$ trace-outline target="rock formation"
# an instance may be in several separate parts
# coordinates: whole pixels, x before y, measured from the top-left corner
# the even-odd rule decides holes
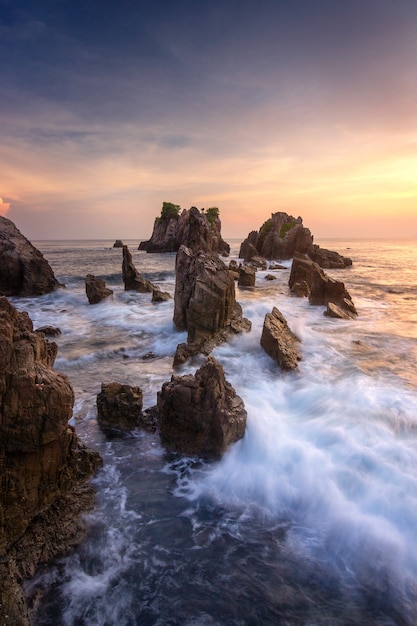
[[[323,249],[313,243],[313,237],[309,229],[303,226],[303,222],[301,217],[296,218],[283,212],[272,213],[271,217],[262,225],[259,231],[251,231],[248,236],[241,244],[239,256],[247,260],[257,255],[269,259],[288,259],[294,257],[295,253],[306,254],[313,260],[323,267],[328,268],[342,268],[352,264],[351,259],[342,256],[335,252]]]
[[[260,343],[267,354],[273,358],[280,367],[286,371],[298,369],[298,363],[301,359],[298,347],[299,341],[298,337],[291,331],[286,320],[280,311],[275,306],[271,313],[266,314]]]
[[[167,293],[166,291],[162,291],[159,287],[155,286],[152,292],[152,302],[154,303],[163,302],[168,300],[172,298],[168,291]]]
[[[295,255],[292,265],[289,281],[289,286],[292,292],[296,295],[303,295],[306,283],[308,292],[309,302],[313,305],[327,305],[331,302],[344,312],[344,317],[353,317],[357,315],[357,312],[351,297],[345,287],[343,282],[334,280],[326,274],[320,266],[306,257],[299,255]],[[327,314],[332,315],[328,310]],[[330,311],[335,311],[331,307]]]
[[[97,408],[97,419],[100,426],[104,429],[115,430],[123,432],[129,431],[139,426],[143,426],[142,417],[143,393],[139,387],[133,387],[129,385],[113,382],[106,384],[102,383],[101,391],[97,396],[96,402]]]
[[[210,457],[219,458],[229,446],[243,437],[245,431],[247,414],[242,400],[236,393],[233,387],[225,379],[223,368],[213,357],[209,357],[195,374],[182,376],[173,375],[170,382],[164,383],[157,397],[157,416],[161,443],[171,450],[184,454],[194,454]]]
[[[239,287],[254,287],[256,280],[256,269],[244,263],[239,267],[239,272],[238,283]]]
[[[25,577],[33,575],[36,566],[61,553],[79,540],[82,529],[78,516],[81,508],[92,505],[93,493],[86,481],[101,463],[100,457],[80,444],[74,429],[67,424],[72,415],[74,395],[67,377],[52,370],[57,352],[57,344],[47,341],[41,333],[35,333],[29,315],[17,311],[4,296],[0,298],[0,574],[3,584],[0,589],[0,605],[4,613],[12,616],[10,624],[27,624],[27,614],[23,597],[19,584]]]
[[[112,290],[106,287],[105,281],[91,274],[87,274],[85,281],[86,294],[90,304],[96,304],[100,302],[113,294]]]
[[[0,295],[11,296],[37,296],[49,293],[63,286],[57,280],[48,262],[38,250],[21,234],[12,221],[0,215]]]
[[[181,246],[176,259],[176,278],[175,289],[174,322],[178,329],[188,331],[187,344],[180,344],[173,364],[177,365],[198,352],[209,354],[215,345],[226,339],[228,335],[250,329],[250,322],[242,317],[242,310],[240,305],[236,302],[234,281],[227,267],[217,254],[212,252],[195,254],[185,246]]]
[[[118,239],[117,239],[113,245],[113,248],[123,248],[123,244],[124,245],[122,240]]]
[[[221,223],[218,209],[214,207],[209,209],[205,212],[192,207],[188,210],[183,210],[181,214],[179,212],[180,206],[169,203],[164,203],[160,218],[156,218],[151,239],[140,243],[139,249],[148,252],[177,252],[182,244],[194,251],[212,251],[228,255],[231,247],[221,238]]]
[[[132,256],[127,245],[123,245],[123,253],[122,272],[125,290],[137,291],[143,293],[147,292],[152,293],[156,286],[154,285],[147,279],[140,274],[133,263]]]

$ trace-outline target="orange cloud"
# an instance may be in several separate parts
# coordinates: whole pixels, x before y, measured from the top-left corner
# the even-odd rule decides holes
[[[0,215],[5,216],[7,216],[6,215],[10,208],[10,203],[4,202],[2,198],[0,196]]]

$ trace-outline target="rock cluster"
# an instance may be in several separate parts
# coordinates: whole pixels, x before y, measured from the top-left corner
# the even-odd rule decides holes
[[[230,445],[242,438],[245,431],[247,414],[242,400],[236,393],[232,386],[225,379],[223,368],[213,357],[209,357],[194,375],[172,376],[171,381],[164,384],[157,397],[157,416],[160,435],[162,444],[171,450],[185,454],[195,454],[216,458],[220,457]]]
[[[306,257],[299,255],[295,255],[293,261],[289,281],[289,287],[293,294],[299,296],[308,295],[309,301],[312,305],[327,305],[327,310],[325,314],[335,317],[348,318],[352,318],[356,316],[357,312],[351,297],[343,282],[334,280],[326,274],[320,266]]]
[[[85,281],[86,294],[90,304],[96,304],[100,302],[113,294],[112,290],[106,287],[105,281],[91,274],[87,274]]]
[[[182,244],[193,250],[211,251],[227,255],[230,251],[230,246],[221,238],[221,222],[218,216],[218,211],[204,213],[195,207],[192,207],[188,210],[183,210],[181,214],[173,214],[166,217],[156,218],[151,239],[140,243],[139,249],[148,252],[177,252]]]
[[[280,311],[275,306],[271,313],[267,313],[265,317],[260,344],[267,354],[273,358],[280,367],[285,371],[296,370],[301,357],[298,346],[300,341],[296,335],[291,331],[286,320]]]
[[[79,500],[83,492],[83,506],[92,505],[92,491],[82,486],[101,463],[100,457],[80,444],[74,429],[67,424],[72,415],[74,395],[67,377],[53,370],[58,345],[45,339],[43,333],[35,333],[29,315],[17,311],[5,297],[0,297],[0,559],[0,575],[6,583],[0,590],[0,604],[3,610],[17,617],[11,623],[26,624],[25,607],[21,590],[18,584],[25,576],[32,574],[36,565],[63,551],[79,538],[80,524],[73,511],[80,511]]]
[[[182,245],[176,257],[176,278],[175,289],[174,322],[178,329],[188,331],[187,344],[180,344],[173,363],[177,365],[198,352],[209,354],[215,345],[226,339],[228,335],[250,330],[250,322],[242,317],[242,310],[240,304],[236,302],[234,281],[227,267],[217,254],[212,252],[196,253]]]
[[[11,296],[37,296],[49,293],[63,286],[57,281],[49,264],[40,252],[27,240],[10,220],[0,215],[0,295]]]
[[[262,225],[259,231],[251,231],[240,247],[239,256],[247,262],[252,262],[257,256],[266,259],[290,259],[297,253],[307,255],[321,266],[327,268],[342,268],[352,264],[351,259],[342,256],[336,252],[323,249],[313,243],[313,237],[310,230],[304,226],[301,216],[296,218],[284,212],[272,213],[271,217]]]

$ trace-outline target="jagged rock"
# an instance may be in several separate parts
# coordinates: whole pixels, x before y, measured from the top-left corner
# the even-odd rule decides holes
[[[279,366],[285,371],[296,370],[301,357],[298,348],[299,339],[290,329],[286,320],[280,311],[275,306],[271,313],[266,314],[260,343],[265,352],[274,359]]]
[[[290,259],[296,254],[306,254],[323,268],[342,268],[353,264],[351,259],[342,256],[336,252],[324,249],[313,243],[313,237],[309,229],[303,226],[302,217],[295,218],[283,212],[272,213],[271,217],[262,225],[259,231],[251,231],[248,236],[241,244],[239,256],[247,260],[257,254],[266,259]]]
[[[123,248],[123,244],[124,245],[122,240],[118,239],[117,239],[113,245],[113,248]]]
[[[253,268],[243,263],[240,267],[239,272],[238,285],[241,287],[254,287],[256,280],[256,270]]]
[[[233,271],[234,272],[238,272],[239,270],[239,266],[238,262],[234,259],[231,259],[229,263],[229,270]]]
[[[176,207],[179,212],[172,211],[164,212],[164,206],[160,217],[155,220],[153,231],[151,239],[140,243],[139,249],[148,252],[177,252],[182,244],[196,252],[200,250],[204,252],[213,251],[226,256],[230,253],[230,246],[221,238],[221,222],[218,216],[218,209],[212,208],[205,213],[192,206],[189,210],[184,210],[179,214],[180,207]]]
[[[250,322],[242,317],[242,310],[235,298],[235,289],[234,282],[226,266],[216,253],[211,252],[196,254],[182,245],[176,257],[176,273],[174,315],[174,323],[178,329],[188,331],[187,343],[190,356],[199,352],[207,354],[221,341],[225,341],[230,334],[250,330]],[[180,363],[176,357],[174,363]]]
[[[125,290],[137,291],[143,293],[152,293],[156,287],[147,279],[140,274],[133,263],[132,256],[127,245],[123,245],[123,253],[122,272]]]
[[[163,291],[158,287],[154,287],[153,291],[152,292],[152,302],[156,303],[157,302],[163,302],[168,300],[171,299],[171,294],[170,296],[169,292]]]
[[[343,282],[334,280],[325,273],[321,267],[306,257],[296,255],[293,260],[289,281],[289,286],[292,291],[296,284],[305,281],[310,289],[309,298],[309,302],[313,305],[326,305],[331,302],[354,316],[358,314],[351,297],[345,287]]]
[[[291,289],[290,289],[292,294],[298,297],[309,297],[311,290],[309,285],[306,280],[297,280],[296,282],[291,285]]]
[[[236,393],[233,387],[225,379],[223,368],[213,357],[209,357],[194,375],[181,376],[173,375],[170,382],[164,383],[157,397],[157,416],[161,443],[171,450],[184,454],[194,454],[210,457],[219,458],[229,446],[243,437],[245,431],[247,414],[242,400]]]
[[[25,624],[27,619],[26,610],[18,584],[27,575],[33,573],[36,566],[50,556],[62,553],[79,535],[79,523],[74,517],[75,507],[66,505],[101,463],[100,456],[84,447],[68,422],[72,415],[74,396],[73,390],[66,376],[52,370],[57,352],[57,345],[46,340],[42,333],[34,333],[32,323],[27,313],[18,312],[5,297],[0,297],[0,540],[1,570],[9,577],[0,588],[0,606],[5,607],[16,619],[12,623]],[[93,492],[87,488],[89,507],[92,503]]]
[[[106,287],[105,281],[91,274],[88,274],[85,279],[85,283],[86,293],[88,300],[90,304],[96,304],[100,302],[113,294],[112,290]]]
[[[48,326],[43,326],[36,329],[35,330],[36,333],[41,333],[45,336],[57,336],[61,335],[61,331],[60,328],[47,325]]]
[[[277,277],[271,274],[267,274],[265,277],[265,281],[266,280],[270,281],[277,280]]]
[[[52,292],[59,287],[63,287],[56,278],[48,262],[43,256],[16,227],[13,222],[0,215],[0,295],[11,296],[37,296]]]
[[[97,419],[100,426],[105,429],[116,430],[123,432],[129,431],[142,425],[143,394],[141,388],[115,382],[106,384],[102,383],[101,390],[96,399],[97,413]]]
[[[244,264],[252,266],[258,269],[265,270],[267,269],[267,260],[260,256],[256,248],[253,244],[249,243],[246,247],[245,255],[244,260]]]
[[[344,307],[339,306],[332,302],[328,302],[326,311],[324,311],[324,315],[338,319],[354,319],[356,315],[351,309],[351,305],[349,301],[346,302]]]

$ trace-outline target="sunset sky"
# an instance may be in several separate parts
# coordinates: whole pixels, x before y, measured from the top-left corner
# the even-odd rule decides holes
[[[224,237],[244,237],[277,210],[300,216],[316,237],[417,236],[417,0],[164,0],[0,0],[0,214],[8,216],[29,239],[112,238],[148,238],[163,201],[172,201],[183,208],[219,206]]]

